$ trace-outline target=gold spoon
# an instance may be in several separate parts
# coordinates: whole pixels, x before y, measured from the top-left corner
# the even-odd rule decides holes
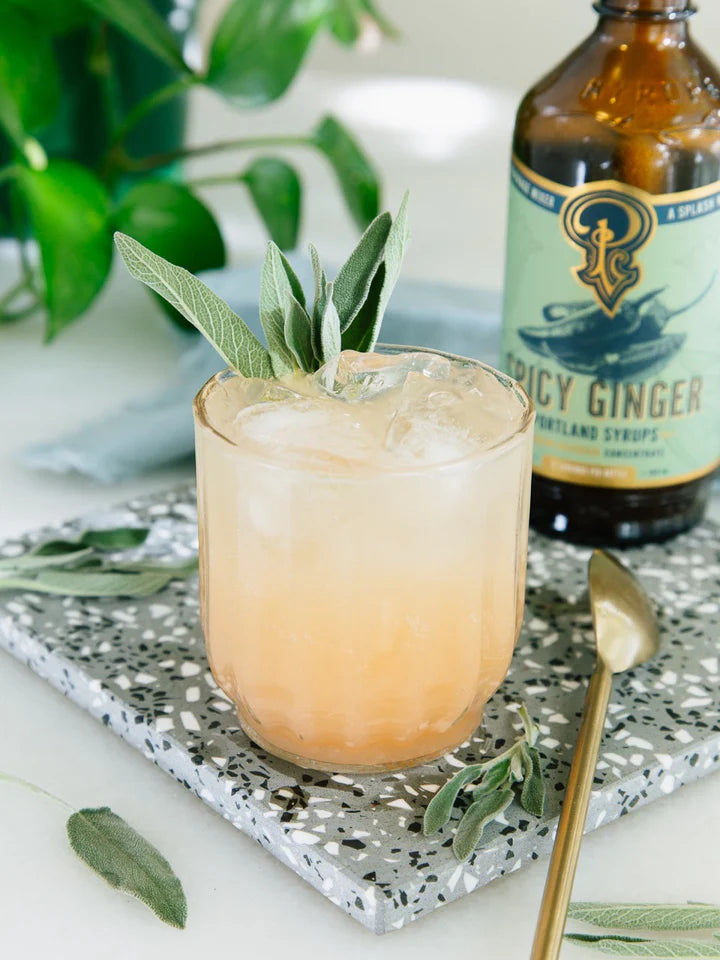
[[[613,675],[640,665],[655,655],[659,646],[659,634],[656,616],[646,593],[632,574],[608,553],[597,549],[592,555],[589,566],[590,599],[596,640],[597,660],[585,700],[583,715],[548,873],[530,960],[555,960],[559,955],[587,813],[611,690]]]

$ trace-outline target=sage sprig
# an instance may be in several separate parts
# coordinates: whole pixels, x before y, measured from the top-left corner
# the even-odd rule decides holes
[[[147,528],[121,527],[108,530],[86,530],[74,540],[53,540],[47,541],[16,557],[0,557],[0,591],[22,590],[55,595],[90,597],[141,597],[156,593],[173,580],[187,577],[197,570],[197,558],[177,564],[170,564],[148,560],[125,562],[103,556],[110,551],[120,551],[142,545],[150,532]]]
[[[516,795],[525,810],[536,818],[542,816],[544,809],[545,789],[540,756],[535,746],[539,730],[530,717],[524,704],[517,709],[523,725],[523,734],[513,745],[495,758],[465,767],[443,786],[429,803],[424,816],[424,834],[429,837],[448,823],[456,802],[463,791],[467,791],[470,784],[477,783],[472,792],[472,801],[465,811],[458,825],[453,842],[453,851],[460,861],[468,859],[481,839],[486,825],[500,816]]]
[[[296,371],[313,372],[346,349],[368,352],[374,348],[390,297],[397,282],[409,238],[406,193],[395,221],[387,211],[374,219],[331,283],[314,246],[309,245],[314,275],[314,296],[312,307],[286,257],[274,243],[269,243],[262,270],[259,311],[267,346],[262,345],[242,319],[195,276],[153,253],[134,239],[122,233],[115,233],[116,246],[130,273],[165,299],[206,337],[228,365],[247,377],[278,378]]]
[[[70,846],[77,855],[110,885],[135,897],[144,903],[164,922],[181,929],[185,927],[187,916],[187,903],[181,883],[168,862],[159,851],[120,817],[107,807],[75,809],[64,800],[36,785],[0,771],[0,781],[8,782],[49,798],[72,811],[66,825]]]
[[[684,931],[710,929],[720,929],[720,906],[702,903],[670,904],[655,903],[635,904],[630,903],[572,902],[568,911],[568,918],[608,929],[636,929],[660,931]]]
[[[608,929],[662,931],[701,931],[720,928],[720,906],[689,902],[685,904],[663,904],[601,903],[576,902],[571,904],[568,913],[569,918]],[[607,933],[603,934],[573,934],[565,934],[565,940],[609,956],[625,957],[666,958],[720,957],[720,943],[686,939],[672,939],[660,940]],[[720,937],[716,931],[714,938]]]
[[[690,940],[653,940],[622,936],[607,935],[603,936],[580,934],[569,934],[564,937],[565,941],[586,947],[607,956],[633,958],[646,958],[646,960],[683,960],[683,958],[720,958],[720,943],[708,943]]]

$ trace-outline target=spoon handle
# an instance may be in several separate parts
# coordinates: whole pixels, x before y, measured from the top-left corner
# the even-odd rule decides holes
[[[612,684],[612,672],[599,660],[587,691],[582,720],[567,786],[555,843],[550,863],[530,960],[555,960],[559,956],[596,767],[598,751],[602,736]]]

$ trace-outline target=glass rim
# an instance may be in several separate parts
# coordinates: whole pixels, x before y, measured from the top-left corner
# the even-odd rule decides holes
[[[265,455],[258,449],[239,444],[214,425],[207,413],[205,401],[211,390],[227,375],[250,379],[232,368],[227,367],[212,375],[197,392],[193,400],[193,412],[196,425],[211,433],[230,447],[236,456],[248,459],[285,472],[300,472],[346,479],[385,475],[425,474],[455,467],[494,459],[515,444],[518,438],[531,429],[535,420],[536,410],[534,402],[522,385],[510,376],[482,361],[431,347],[378,343],[374,352],[389,354],[418,353],[428,353],[481,369],[494,377],[524,407],[524,414],[519,424],[495,443],[480,448],[455,459],[443,462],[401,466],[375,465],[369,469],[363,464],[353,464],[352,469],[345,472],[329,469],[326,464],[315,461],[284,463]]]

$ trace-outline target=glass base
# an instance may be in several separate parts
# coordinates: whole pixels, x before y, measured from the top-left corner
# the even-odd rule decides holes
[[[369,765],[347,764],[320,760],[294,754],[277,747],[262,737],[246,720],[238,714],[239,723],[246,735],[263,749],[274,756],[304,768],[331,773],[354,774],[359,775],[381,773],[411,768],[434,761],[457,749],[482,722],[481,714],[476,725],[459,739],[440,751],[404,760]]]

